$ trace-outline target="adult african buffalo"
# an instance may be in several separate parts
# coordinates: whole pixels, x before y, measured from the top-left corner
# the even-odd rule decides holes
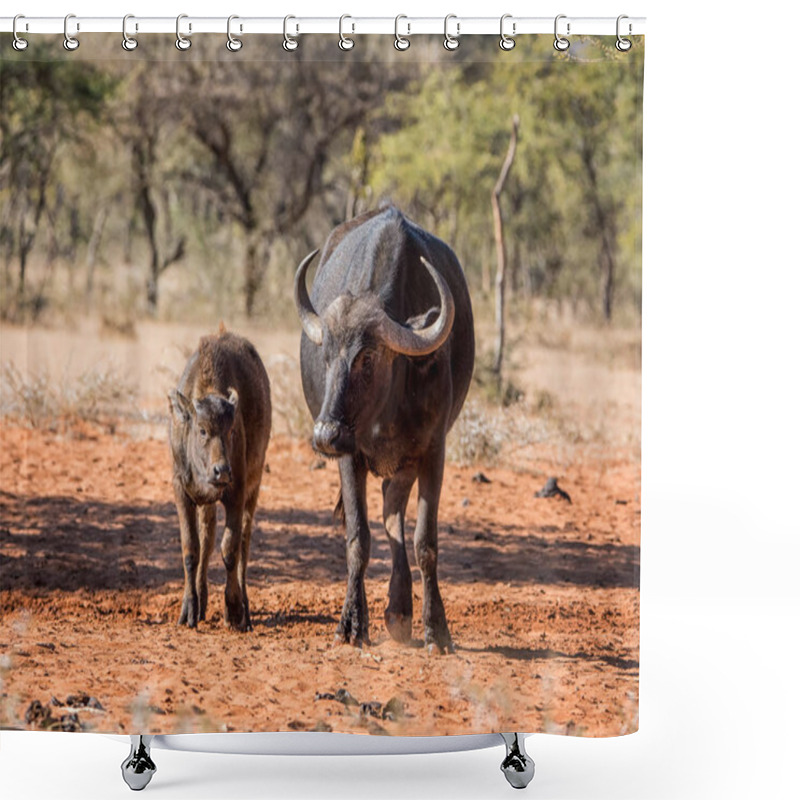
[[[470,383],[474,361],[474,334],[471,302],[462,268],[450,247],[412,222],[391,206],[361,216],[334,229],[326,242],[309,298],[305,275],[318,250],[305,257],[295,275],[295,301],[302,324],[301,365],[303,388],[308,407],[314,418],[313,445],[319,453],[338,459],[341,489],[337,506],[346,527],[348,586],[336,638],[357,645],[368,641],[368,608],[363,581],[371,549],[366,500],[367,470],[383,479],[383,517],[392,555],[392,569],[385,623],[392,638],[406,643],[411,639],[412,581],[404,544],[404,515],[413,483],[419,481],[418,515],[413,545],[423,581],[423,618],[425,643],[431,651],[450,652],[453,646],[437,581],[437,516],[444,469],[446,435],[461,409]]]
[[[225,510],[225,528],[221,544],[222,557],[227,571],[224,618],[229,627],[242,631],[251,630],[251,624],[246,586],[246,572],[253,522],[271,429],[270,385],[264,365],[252,343],[221,328],[219,334],[201,338],[198,348],[189,359],[177,387],[169,393],[171,413],[169,434],[173,465],[173,485],[179,520],[185,579],[184,594],[179,623],[192,627],[205,618],[208,598],[207,571],[216,533],[216,503],[220,502]]]

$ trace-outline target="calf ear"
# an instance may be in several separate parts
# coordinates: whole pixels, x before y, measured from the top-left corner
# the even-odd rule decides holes
[[[229,387],[229,392],[228,401],[234,408],[237,406],[239,398],[238,392],[235,388]]]
[[[168,395],[170,403],[171,410],[173,417],[176,421],[185,422],[189,421],[193,413],[192,405],[188,399],[177,389],[173,389]]]

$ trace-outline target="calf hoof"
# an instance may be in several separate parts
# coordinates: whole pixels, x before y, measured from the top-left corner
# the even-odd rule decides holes
[[[199,614],[198,613],[197,603],[191,600],[184,599],[178,622],[178,625],[184,625],[190,628],[196,628],[198,623]]]
[[[361,649],[365,645],[369,645],[370,643],[368,636],[359,634],[348,634],[340,630],[337,630],[333,640],[335,645],[349,645]]]
[[[410,643],[412,635],[412,620],[411,616],[397,613],[387,610],[384,615],[386,628],[392,639],[403,644]]]

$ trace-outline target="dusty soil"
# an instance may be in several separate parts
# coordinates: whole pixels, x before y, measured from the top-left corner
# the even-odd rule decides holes
[[[329,730],[399,734],[448,734],[524,729],[600,736],[634,731],[638,723],[638,662],[639,468],[629,457],[606,451],[602,460],[574,459],[567,477],[560,474],[556,454],[541,446],[538,460],[521,469],[480,467],[492,483],[473,482],[477,467],[448,466],[440,515],[440,579],[456,654],[430,656],[417,640],[411,648],[392,642],[381,624],[390,571],[389,550],[379,520],[379,481],[369,483],[373,544],[367,582],[373,643],[364,651],[332,643],[346,577],[343,535],[330,516],[338,487],[336,465],[312,469],[317,462],[309,446],[296,439],[278,438],[270,446],[249,570],[249,590],[254,632],[236,635],[222,625],[223,568],[218,552],[212,562],[208,620],[193,631],[176,626],[182,590],[182,572],[176,518],[169,485],[169,457],[163,437],[137,438],[92,430],[66,436],[4,424],[0,436],[0,727],[75,726],[101,731]],[[533,496],[554,473],[573,501]],[[419,574],[414,566],[415,636],[421,636]]]
[[[274,429],[251,552],[248,585],[254,629],[249,635],[229,632],[222,622],[224,571],[218,552],[212,561],[208,620],[195,631],[177,627],[183,578],[164,421],[167,393],[205,327],[167,323],[138,323],[134,337],[118,337],[88,319],[71,329],[1,327],[0,359],[55,392],[55,406],[74,404],[73,388],[87,370],[115,368],[134,384],[133,411],[109,424],[46,424],[33,431],[31,415],[17,411],[0,420],[0,727],[79,728],[110,732],[329,730],[413,735],[526,729],[598,736],[634,731],[638,724],[639,431],[641,376],[637,361],[640,338],[619,332],[533,326],[516,332],[511,354],[517,380],[532,401],[528,445],[521,451],[511,439],[497,464],[484,460],[470,467],[447,466],[440,513],[440,582],[456,654],[432,657],[417,640],[410,648],[392,642],[382,625],[390,571],[389,547],[380,523],[380,481],[369,481],[373,544],[367,578],[372,644],[362,651],[332,643],[345,591],[344,536],[331,517],[339,484],[335,464],[312,470],[318,462],[304,439],[310,424],[299,387],[296,333],[243,329],[263,354],[273,383]],[[414,636],[421,637],[421,586],[410,548],[415,598]],[[573,501],[534,496],[553,475]],[[412,527],[417,508],[412,495],[407,528]],[[17,407],[34,400],[17,390]],[[490,415],[481,424],[484,430],[498,423]],[[492,483],[472,481],[480,470]]]

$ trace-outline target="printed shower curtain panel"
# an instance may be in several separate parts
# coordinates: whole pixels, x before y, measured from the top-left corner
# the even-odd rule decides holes
[[[169,37],[156,37],[125,53],[117,36],[86,35],[78,52],[65,52],[58,37],[39,36],[23,53],[4,46],[0,58],[0,213],[2,349],[0,480],[0,728],[146,734],[300,731],[429,736],[518,731],[609,737],[638,729],[640,489],[641,197],[643,39],[619,53],[612,37],[575,37],[563,53],[545,36],[523,37],[506,53],[494,37],[473,36],[448,53],[438,37],[418,37],[401,53],[388,37],[363,36],[345,53],[331,36],[309,36],[291,53],[265,38],[231,54],[211,35],[178,53]]]

